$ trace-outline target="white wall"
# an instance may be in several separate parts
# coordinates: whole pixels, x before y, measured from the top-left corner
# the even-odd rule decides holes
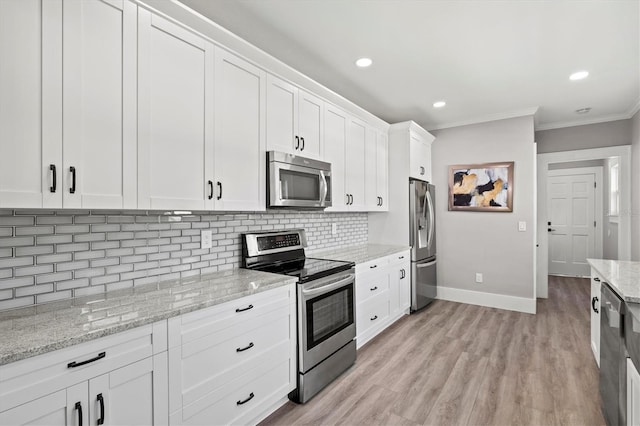
[[[437,197],[438,273],[439,297],[443,295],[473,301],[473,295],[482,304],[490,304],[492,300],[498,301],[493,306],[509,309],[535,311],[534,271],[535,229],[535,172],[534,126],[533,117],[529,116],[440,130],[435,133],[436,138],[432,147],[433,180],[438,189]],[[448,165],[493,162],[514,161],[514,190],[513,213],[499,213],[447,211]],[[475,283],[475,272],[483,273],[485,281],[481,284]],[[527,232],[518,232],[518,221],[526,221]]]
[[[637,112],[632,119],[632,130],[631,143],[632,147],[631,170],[631,232],[632,236],[631,241],[631,260],[640,261],[640,112]]]
[[[568,151],[623,145],[627,145],[630,143],[631,131],[631,125],[630,120],[619,120],[608,122],[539,131],[535,131],[535,139],[537,143],[538,153],[544,153]]]

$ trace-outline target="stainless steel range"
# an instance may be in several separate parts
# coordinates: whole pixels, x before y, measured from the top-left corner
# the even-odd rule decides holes
[[[243,258],[243,268],[298,277],[297,296],[298,386],[288,397],[294,401],[302,403],[306,402],[353,364],[356,358],[355,295],[355,282],[354,263],[305,257],[304,249],[307,245],[305,230],[300,229],[284,231],[242,234]]]

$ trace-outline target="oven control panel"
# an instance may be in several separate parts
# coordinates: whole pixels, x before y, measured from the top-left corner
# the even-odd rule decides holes
[[[265,236],[260,236],[257,238],[258,248],[260,251],[276,249],[289,247],[300,246],[300,237],[298,233],[294,233],[292,234],[271,235]]]

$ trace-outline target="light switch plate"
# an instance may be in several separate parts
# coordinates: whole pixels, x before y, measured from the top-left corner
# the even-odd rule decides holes
[[[524,221],[519,221],[518,224],[518,231],[521,232],[525,232],[526,230],[526,222]]]
[[[202,230],[201,233],[201,248],[203,249],[207,249],[212,248],[212,231],[210,230]]]

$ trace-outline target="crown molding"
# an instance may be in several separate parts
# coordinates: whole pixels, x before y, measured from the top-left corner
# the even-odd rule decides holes
[[[449,128],[483,123],[507,119],[529,116],[534,116],[534,121],[537,121],[536,117],[539,109],[539,106],[511,112],[491,114],[466,120],[439,124],[428,128],[428,131],[439,130]]]

